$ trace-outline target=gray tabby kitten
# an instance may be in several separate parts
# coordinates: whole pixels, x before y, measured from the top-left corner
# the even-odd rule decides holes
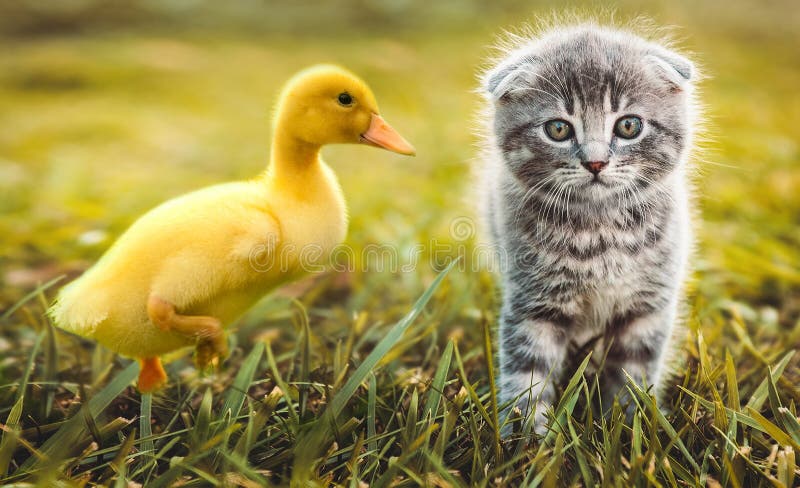
[[[506,258],[503,272],[499,354],[500,368],[499,391],[502,402],[515,404],[526,416],[535,408],[534,429],[539,434],[546,430],[544,413],[555,401],[554,381],[572,372],[563,370],[571,343],[581,345],[600,336],[599,354],[607,353],[600,383],[604,408],[625,385],[624,370],[645,385],[656,385],[662,374],[665,347],[675,325],[691,242],[687,164],[696,119],[691,85],[696,73],[690,61],[660,45],[627,32],[590,25],[580,25],[521,40],[482,78],[487,99],[484,163],[480,179],[484,220],[492,240]]]

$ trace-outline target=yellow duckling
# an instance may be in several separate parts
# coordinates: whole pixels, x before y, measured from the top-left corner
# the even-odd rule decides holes
[[[303,70],[284,86],[275,116],[270,165],[264,174],[252,180],[211,186],[170,200],[139,218],[92,268],[81,277],[63,288],[49,312],[58,327],[94,340],[124,356],[137,358],[141,364],[137,388],[144,393],[160,388],[167,379],[158,356],[188,345],[196,345],[196,363],[201,368],[225,358],[228,352],[224,326],[235,320],[271,289],[303,275],[310,254],[322,260],[346,236],[347,218],[345,202],[335,174],[320,158],[320,147],[330,143],[362,143],[413,156],[415,149],[378,115],[378,106],[368,85],[341,67],[323,65]],[[313,253],[302,253],[311,246]]]

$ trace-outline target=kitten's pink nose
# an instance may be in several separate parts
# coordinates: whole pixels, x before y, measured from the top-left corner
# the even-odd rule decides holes
[[[608,161],[589,161],[580,163],[590,172],[595,175],[599,174],[608,164]]]

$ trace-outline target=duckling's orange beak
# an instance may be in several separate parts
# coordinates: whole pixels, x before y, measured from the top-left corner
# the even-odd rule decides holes
[[[367,144],[386,149],[398,153],[406,155],[415,155],[415,148],[407,141],[379,115],[373,113],[370,125],[367,131],[361,134],[361,142]]]

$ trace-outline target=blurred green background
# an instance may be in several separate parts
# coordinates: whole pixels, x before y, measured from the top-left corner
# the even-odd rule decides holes
[[[344,186],[352,217],[348,241],[356,250],[371,244],[394,244],[403,252],[432,240],[466,245],[450,252],[469,255],[473,241],[454,242],[450,227],[455,218],[474,216],[472,166],[476,153],[476,114],[482,102],[475,78],[498,34],[554,12],[576,11],[624,22],[641,14],[668,28],[708,75],[700,87],[708,124],[701,161],[695,161],[698,241],[686,353],[689,365],[683,375],[706,399],[717,400],[706,387],[708,370],[718,377],[726,350],[734,356],[743,398],[752,393],[770,365],[800,343],[800,13],[796,0],[694,0],[604,3],[591,2],[366,0],[344,1],[65,0],[52,2],[0,0],[0,314],[40,284],[64,274],[70,279],[89,267],[136,217],[166,199],[217,182],[254,176],[265,168],[269,153],[271,108],[280,85],[295,72],[316,62],[338,62],[362,76],[373,87],[385,118],[418,148],[416,159],[362,147],[328,147],[323,153]],[[237,326],[232,357],[209,384],[218,393],[227,388],[249,348],[266,329],[286,381],[297,381],[298,331],[289,297],[299,296],[311,322],[311,377],[326,385],[349,364],[358,364],[386,327],[407,312],[439,270],[424,263],[411,273],[375,269],[322,275],[268,297]],[[57,286],[3,318],[0,345],[0,420],[8,417],[29,357],[34,369],[22,423],[33,439],[39,426],[70,417],[82,387],[100,385],[114,362],[109,354],[65,333],[50,339],[40,362],[32,345],[47,334],[43,311]],[[432,377],[447,336],[459,338],[466,372],[488,403],[488,377],[480,323],[493,324],[497,306],[492,278],[485,272],[454,271],[446,278],[418,328],[395,347],[378,377],[379,415],[389,424],[403,398]],[[185,384],[197,406],[196,384],[205,381],[183,358],[168,364],[172,390],[156,400],[154,432],[169,433],[165,420],[176,411]],[[685,412],[687,399],[676,390],[671,393],[677,423],[692,451],[691,462],[709,454],[715,433]],[[778,384],[786,401],[799,402],[800,360],[794,358]],[[132,391],[117,398],[110,412],[130,419],[138,414],[138,396]],[[293,441],[290,437],[271,446],[260,467],[282,466]],[[456,450],[449,462],[465,475],[485,472]],[[490,446],[479,439],[470,440],[464,413],[459,421],[457,444]],[[754,453],[770,467],[777,451],[758,440]],[[269,392],[272,373],[260,372],[252,397]],[[701,376],[698,364],[706,353],[714,359]],[[352,356],[338,348],[357,337]],[[448,382],[447,398],[452,398],[461,379]],[[15,462],[22,462],[28,453],[18,448]],[[616,451],[596,459],[619,459]]]
[[[90,265],[138,215],[170,197],[216,182],[253,176],[266,166],[270,138],[269,115],[278,88],[292,73],[314,62],[337,62],[360,74],[374,89],[385,117],[418,147],[418,157],[407,158],[359,147],[327,147],[324,155],[340,176],[352,213],[349,241],[358,249],[369,243],[397,243],[403,248],[435,238],[448,242],[452,218],[473,215],[470,166],[475,155],[475,114],[483,99],[475,93],[477,73],[498,34],[554,12],[550,3],[525,1],[354,1],[350,2],[151,0],[107,2],[84,0],[53,2],[0,2],[0,278],[0,308],[6,308],[38,284],[65,272],[72,277]],[[800,146],[800,15],[794,1],[659,1],[604,4],[562,2],[556,11],[588,12],[623,22],[642,14],[671,29],[709,77],[701,85],[709,126],[702,161],[698,161],[699,245],[696,261],[698,296],[704,303],[739,299],[757,309],[766,305],[784,327],[793,325],[800,313]],[[405,308],[435,273],[425,265],[414,273],[352,273],[328,279],[324,291],[334,288],[334,309],[346,315],[366,308],[380,314],[394,307]],[[471,317],[494,312],[488,281],[461,273],[452,280],[465,304],[459,313]]]

